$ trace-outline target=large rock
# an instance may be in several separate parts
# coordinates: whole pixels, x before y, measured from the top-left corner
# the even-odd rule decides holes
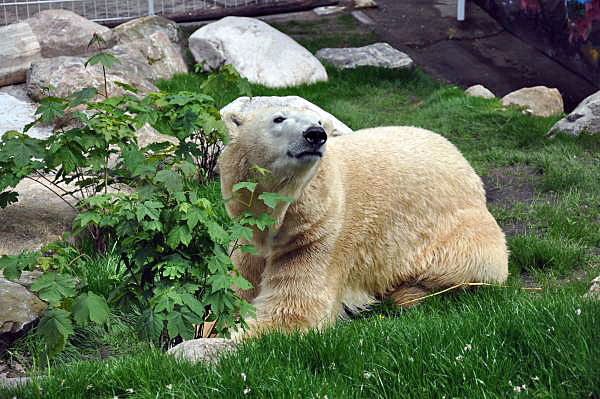
[[[101,65],[84,66],[86,59],[81,57],[63,56],[38,61],[32,64],[27,77],[27,91],[29,96],[37,101],[48,95],[64,97],[83,88],[90,87],[96,87],[99,93],[104,93],[104,80]],[[112,68],[107,70],[108,91],[109,95],[121,94],[123,90],[114,83],[115,81],[127,83],[135,87],[143,93],[159,90],[144,77],[137,74],[122,64],[115,64]],[[49,86],[53,89],[48,90]]]
[[[166,34],[170,42],[183,54],[184,44],[183,36],[176,23],[168,19],[158,16],[147,16],[131,20],[115,27],[112,31],[111,42],[114,45],[121,44],[147,38],[150,35],[157,32],[162,32]]]
[[[203,64],[206,71],[216,70],[225,64],[231,64],[240,74],[251,82],[260,84],[270,87],[283,87],[314,83],[327,80],[327,74],[323,66],[312,54],[289,37],[263,22],[256,19],[241,17],[227,17],[198,29],[189,37],[189,47],[197,63]]]
[[[10,85],[16,83],[20,83],[26,81],[26,74],[32,62],[41,58],[41,48],[39,43],[30,26],[26,23],[18,23],[0,27],[0,86]]]
[[[110,40],[110,29],[98,24],[67,10],[59,9],[51,9],[42,11],[30,18],[26,20],[41,44],[41,52],[43,57],[69,56],[81,55],[99,50],[96,44],[88,49],[88,45],[94,33],[96,33],[103,37],[105,41]]]
[[[543,86],[535,86],[537,87],[523,88],[510,93],[503,97],[501,101],[504,106],[515,105],[523,107],[532,115],[545,117],[562,113],[564,112],[564,105],[562,97],[557,88],[550,88]]]
[[[577,136],[583,133],[594,134],[600,133],[600,90],[585,99],[568,115],[557,122],[550,130],[548,134],[551,137],[561,132],[574,136]]]
[[[410,69],[414,67],[414,62],[408,55],[394,48],[387,43],[376,43],[367,46],[355,48],[325,48],[320,50],[316,53],[316,57],[321,61],[332,65],[340,69],[356,68],[362,66],[372,66],[393,69]]]
[[[73,220],[76,214],[75,210],[55,194],[45,188],[40,184],[29,179],[23,179],[14,190],[19,193],[19,202],[0,210],[0,255],[16,255],[25,250],[33,251],[38,250],[45,245],[62,238],[63,234],[70,229]],[[73,185],[62,187],[71,191],[77,187]],[[69,200],[72,205],[77,201]]]
[[[176,73],[184,73],[188,71],[187,66],[180,53],[169,40],[165,32],[156,32],[145,38],[118,45],[107,51],[118,58],[119,62],[106,69],[109,95],[116,95],[122,93],[123,89],[117,86],[114,82],[124,82],[137,88],[141,93],[145,93],[158,90],[152,82],[159,79],[168,79]],[[104,77],[101,65],[89,65],[85,67],[86,59],[81,57],[71,57],[63,56],[43,60],[33,63],[28,74],[27,85],[28,96],[37,101],[49,93],[55,96],[63,97],[83,88],[88,87],[96,87],[100,93],[104,94]],[[54,87],[50,92],[45,88]]]
[[[187,66],[179,50],[170,42],[169,38],[165,32],[158,31],[145,38],[135,40],[118,45],[108,51],[118,58],[120,62],[120,67],[125,66],[133,72],[135,76],[140,76],[152,82],[161,79],[168,79],[177,73],[184,73],[188,72]]]
[[[0,352],[5,348],[18,336],[22,334],[40,317],[41,313],[45,310],[47,305],[21,285],[4,279],[0,277]]]
[[[37,106],[30,102],[23,101],[9,94],[0,93],[0,117],[0,138],[9,130],[16,130],[22,132],[25,125],[35,120],[35,113]],[[27,131],[28,136],[39,138],[48,138],[52,133],[52,127],[36,126]]]
[[[20,276],[18,280],[11,281],[20,285],[29,290],[31,287],[34,281],[43,275],[43,271],[36,270],[34,271],[22,271]],[[2,270],[0,270],[0,279],[4,279],[9,280],[5,278]]]
[[[202,338],[185,341],[168,350],[167,353],[173,355],[178,359],[193,362],[216,363],[222,354],[234,351],[237,346],[235,342],[229,339],[217,338]]]
[[[333,128],[331,134],[333,136],[337,136],[352,133],[351,129],[332,115],[319,107],[300,97],[296,96],[288,96],[284,97],[272,96],[258,96],[256,97],[240,97],[221,109],[221,115],[232,112],[239,115],[243,115],[257,110],[263,109],[267,106],[276,109],[292,108],[299,109],[308,109],[319,114],[324,118],[329,120],[332,124]]]

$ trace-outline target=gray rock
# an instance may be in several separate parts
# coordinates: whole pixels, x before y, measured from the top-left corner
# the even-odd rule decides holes
[[[480,97],[484,98],[489,99],[495,98],[495,95],[488,89],[482,85],[478,84],[479,85],[474,85],[466,89],[465,92],[468,96]]]
[[[388,68],[393,69],[409,69],[414,67],[414,62],[408,55],[394,48],[386,43],[378,43],[357,48],[326,48],[319,50],[316,54],[317,58],[323,62],[328,63],[340,69],[355,68],[361,66],[371,66]]]
[[[103,37],[107,43],[110,39],[110,29],[104,26],[98,24],[67,10],[59,9],[48,9],[40,12],[27,20],[26,21],[30,26],[40,43],[42,56],[46,58],[60,56],[73,56],[91,53],[98,50],[97,45],[87,48],[94,32]]]
[[[104,93],[104,82],[102,69],[100,65],[84,66],[86,59],[81,57],[62,56],[42,60],[32,64],[27,77],[27,91],[29,96],[37,102],[47,95],[65,97],[74,92],[87,87],[96,87],[99,93]],[[113,82],[125,82],[135,87],[143,93],[158,90],[152,83],[142,76],[138,75],[131,69],[121,64],[115,64],[112,69],[107,70],[108,91],[110,95],[120,94],[124,91]]]
[[[577,136],[583,133],[592,134],[600,133],[600,90],[586,98],[568,115],[557,122],[549,131],[547,136],[552,137],[561,132],[574,136]]]
[[[143,78],[151,82],[161,79],[168,79],[177,73],[184,73],[188,72],[187,66],[179,50],[170,42],[169,38],[165,32],[159,31],[149,35],[145,38],[135,40],[115,46],[108,51],[119,59],[120,63],[117,68],[126,68],[132,71],[135,76]]]
[[[43,272],[37,270],[35,271],[22,271],[21,275],[18,280],[11,281],[20,285],[29,290],[31,286],[35,280],[43,275]],[[2,270],[0,270],[0,279],[4,279],[9,280],[5,278]]]
[[[25,250],[38,250],[45,245],[62,238],[63,234],[70,229],[73,220],[76,214],[75,210],[56,195],[38,183],[29,179],[23,179],[14,190],[19,193],[19,202],[0,210],[0,255],[16,255]],[[62,187],[71,191],[77,187],[73,185]],[[76,200],[67,198],[72,205]]]
[[[0,138],[9,130],[15,130],[22,132],[25,125],[34,121],[35,117],[34,115],[37,107],[35,104],[21,100],[8,94],[0,93],[0,117]],[[36,126],[27,131],[28,135],[35,138],[46,138],[52,135],[52,127]]]
[[[214,363],[218,361],[222,354],[232,352],[236,349],[237,345],[234,341],[228,339],[218,338],[201,338],[192,340],[185,341],[168,350],[168,354],[174,355],[177,359],[195,362]]]
[[[164,32],[156,32],[146,38],[132,41],[114,47],[108,51],[120,60],[106,71],[109,95],[116,95],[122,93],[123,89],[117,86],[114,82],[124,82],[137,88],[142,94],[153,91],[159,91],[152,82],[159,79],[168,79],[176,73],[184,73],[188,71],[187,66],[178,50],[174,47]],[[71,57],[63,56],[43,60],[33,63],[29,71],[27,81],[27,91],[29,96],[37,101],[49,93],[56,96],[64,97],[74,92],[87,87],[94,87],[98,89],[99,93],[104,94],[104,79],[101,65],[89,65],[85,67],[86,59],[81,57]],[[49,91],[45,88],[54,87]]]
[[[524,107],[525,111],[533,115],[545,117],[562,113],[564,112],[564,104],[560,92],[555,88],[550,88],[543,86],[535,86],[537,87],[523,88],[515,91],[508,94],[501,99],[502,105],[506,106],[513,105]]]
[[[300,97],[296,96],[288,96],[284,97],[272,96],[258,96],[254,97],[240,97],[224,107],[220,111],[222,117],[228,113],[234,113],[237,115],[244,115],[259,110],[265,109],[265,107],[271,107],[274,109],[284,109],[288,108],[301,109],[308,109],[319,114],[324,118],[329,120],[332,125],[332,129],[331,136],[337,136],[352,133],[351,129],[332,115],[319,107]]]
[[[5,348],[17,336],[25,332],[38,319],[42,312],[46,309],[47,305],[21,285],[4,279],[0,279],[0,349]]]
[[[152,34],[158,32],[162,32],[166,34],[170,42],[183,54],[184,42],[183,36],[176,23],[168,19],[158,16],[144,16],[146,17],[137,18],[117,26],[112,31],[111,42],[111,46],[130,42],[146,38]]]
[[[226,64],[231,64],[240,74],[251,82],[261,84],[270,87],[283,87],[314,83],[327,80],[327,73],[319,61],[308,51],[286,35],[257,19],[241,17],[227,17],[202,27],[192,34],[189,39],[189,46],[196,62],[204,65],[205,72],[215,70]]]
[[[32,62],[41,58],[41,48],[39,43],[30,26],[26,23],[18,23],[0,27],[0,86],[9,85],[26,81],[26,74]]]
[[[26,103],[35,104],[29,97],[27,94],[26,85],[23,83],[19,84],[11,85],[8,86],[0,87],[0,93],[10,95]]]

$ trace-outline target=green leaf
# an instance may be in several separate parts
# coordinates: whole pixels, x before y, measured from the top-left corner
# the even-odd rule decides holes
[[[97,295],[92,292],[88,292],[80,295],[76,298],[72,306],[72,310],[74,319],[78,325],[86,326],[90,321],[100,325],[104,324],[107,320],[110,313],[110,310],[104,297]]]
[[[205,225],[212,241],[217,243],[224,244],[229,241],[229,235],[225,229],[217,223],[211,220],[210,220],[205,223]]]
[[[138,91],[138,89],[126,83],[118,81],[114,81],[113,83],[117,86],[118,86],[124,89],[133,93],[137,93]]]
[[[73,332],[73,328],[69,312],[64,309],[48,309],[41,318],[36,330],[37,334],[41,335],[44,339],[47,347],[47,353],[50,358],[60,352],[64,349],[67,339]]]
[[[264,231],[266,227],[273,225],[275,222],[275,220],[265,213],[261,213],[259,217],[252,220],[251,223],[252,224],[256,225],[259,230]]]
[[[253,237],[253,231],[250,227],[244,226],[238,223],[235,223],[231,228],[231,239],[234,240],[239,239],[243,239],[247,241],[251,241]]]
[[[76,294],[76,283],[74,278],[70,276],[54,272],[47,272],[33,282],[31,289],[33,292],[37,293],[38,297],[53,306],[58,306],[64,298],[73,298]]]
[[[253,193],[257,185],[257,183],[249,182],[241,182],[233,185],[232,190],[232,191],[236,192],[242,189],[245,189]]]
[[[171,229],[167,237],[167,244],[173,249],[177,248],[180,243],[186,246],[190,243],[193,237],[190,231],[186,225],[179,225]]]
[[[203,304],[196,298],[191,294],[189,293],[184,293],[183,295],[182,293],[182,298],[185,305],[189,307],[196,315],[202,318],[204,318],[205,314],[205,308]]]
[[[243,290],[247,290],[252,288],[253,286],[251,283],[242,276],[241,275],[237,275],[232,277],[232,283],[240,289]]]
[[[181,312],[177,311],[172,311],[167,316],[167,331],[170,339],[174,339],[178,336],[185,338],[190,337],[190,333],[186,327],[186,324],[183,319]]]
[[[183,183],[180,175],[175,172],[171,170],[166,169],[157,172],[154,180],[158,183],[163,183],[166,189],[171,193],[183,190]]]
[[[276,207],[279,202],[284,202],[289,203],[293,202],[294,199],[291,197],[278,194],[277,193],[263,192],[257,197],[260,199],[270,208],[273,209]]]
[[[73,93],[66,98],[69,100],[69,107],[75,107],[79,105],[87,103],[97,95],[97,91],[96,88],[88,87]]]
[[[117,57],[109,53],[100,52],[88,58],[84,65],[86,67],[89,65],[93,65],[100,64],[107,68],[111,68],[115,63],[120,63]]]
[[[206,211],[196,207],[194,207],[189,209],[186,215],[186,219],[189,230],[193,230],[196,225],[200,222],[203,224],[207,223],[208,219],[208,215]]]
[[[140,222],[145,219],[146,216],[148,216],[150,220],[159,220],[160,216],[160,209],[164,207],[163,203],[156,201],[146,201],[142,203],[138,203],[136,210],[136,215],[138,222]]]
[[[246,253],[255,256],[257,255],[257,251],[255,246],[253,245],[242,245],[241,248],[241,252],[244,253]]]
[[[221,273],[219,274],[215,274],[209,277],[208,280],[211,286],[211,292],[214,293],[217,291],[226,289],[230,288],[233,282],[232,277],[228,274]]]
[[[161,313],[155,312],[151,309],[146,309],[142,314],[139,321],[139,324],[137,325],[138,333],[142,339],[150,339],[154,340],[159,338],[163,330],[165,318]]]

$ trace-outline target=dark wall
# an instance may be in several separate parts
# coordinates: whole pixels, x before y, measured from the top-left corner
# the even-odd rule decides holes
[[[540,50],[600,89],[600,0],[476,0],[474,1],[502,24],[506,29]]]

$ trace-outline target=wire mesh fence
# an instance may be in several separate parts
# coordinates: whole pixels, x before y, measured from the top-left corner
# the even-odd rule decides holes
[[[229,11],[237,10],[239,15],[239,10],[249,7],[256,7],[267,8],[271,5],[276,6],[286,3],[290,3],[290,0],[22,0],[18,1],[12,0],[0,0],[0,25],[6,25],[26,19],[43,10],[54,9],[64,9],[72,11],[92,21],[109,25],[115,25],[123,21],[142,16],[158,14],[167,17],[177,16],[200,17],[205,14],[212,15],[225,14]]]

